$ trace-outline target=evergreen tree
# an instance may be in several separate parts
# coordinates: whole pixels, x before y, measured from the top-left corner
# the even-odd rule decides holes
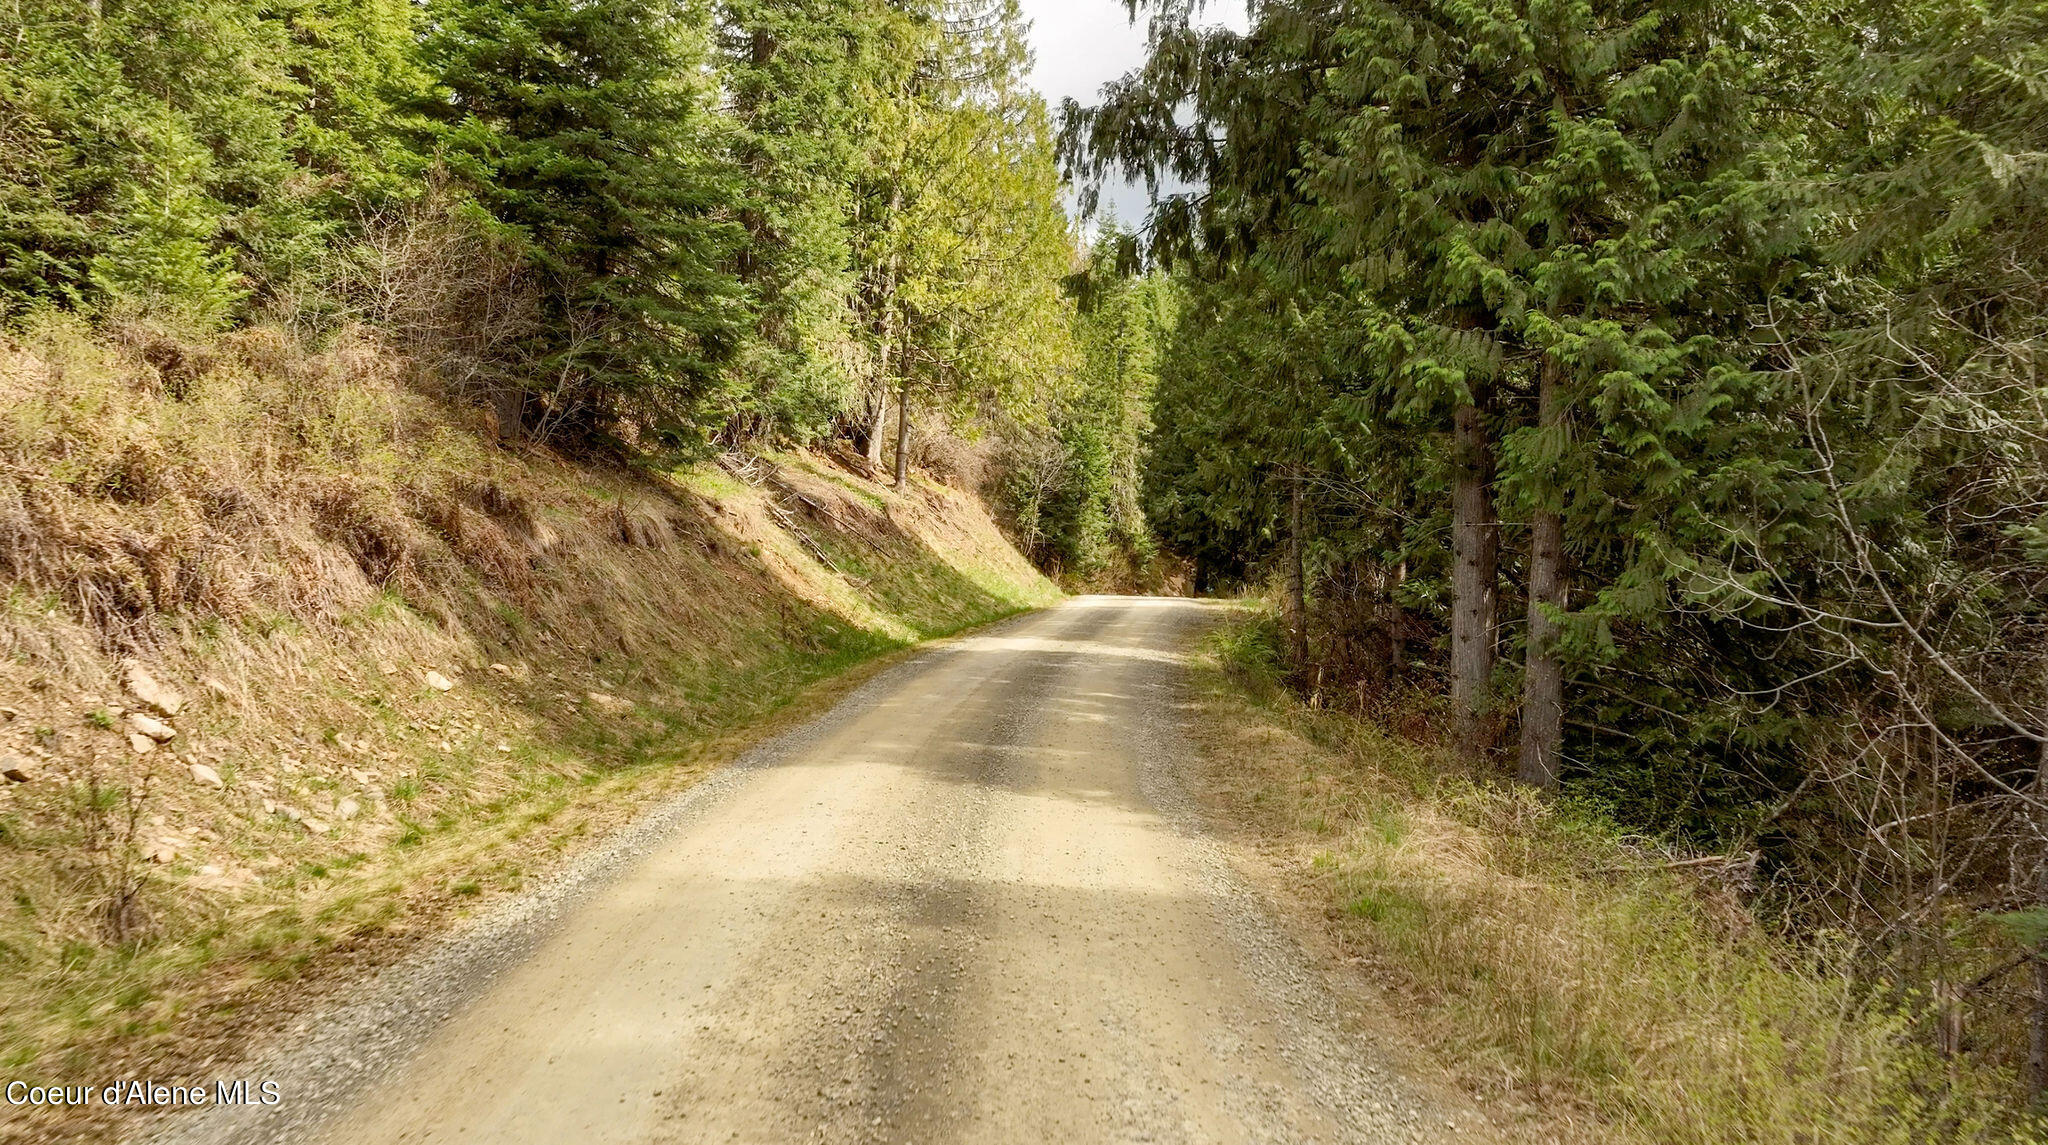
[[[857,379],[856,337],[849,300],[853,290],[853,190],[871,153],[875,86],[889,67],[890,29],[901,18],[873,0],[798,3],[785,0],[735,0],[719,7],[717,42],[727,112],[733,123],[727,141],[739,181],[733,207],[747,234],[734,266],[759,330],[730,365],[736,380],[726,427],[736,437],[775,433],[811,438],[829,429],[832,419],[852,403]]]
[[[723,365],[745,332],[746,320],[729,267],[738,229],[728,218],[732,179],[720,162],[703,66],[707,28],[693,10],[645,0],[448,0],[434,8],[425,56],[446,95],[423,108],[438,126],[432,139],[442,159],[473,189],[480,205],[521,240],[542,277],[546,328],[529,394],[499,394],[500,425],[511,428],[530,420],[617,414],[678,443],[701,439],[703,413],[722,397]]]
[[[6,13],[0,104],[12,133],[0,220],[7,302],[15,308],[41,301],[146,312],[209,326],[225,321],[245,297],[273,295],[291,275],[312,269],[332,234],[350,227],[365,193],[399,189],[395,174],[408,169],[404,149],[392,144],[389,97],[417,80],[407,67],[415,49],[407,5],[397,0],[255,9],[223,0],[146,0],[90,5],[26,2]]]

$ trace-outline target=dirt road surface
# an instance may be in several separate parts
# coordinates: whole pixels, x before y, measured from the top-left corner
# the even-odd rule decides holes
[[[1211,606],[1163,599],[1086,597],[935,648],[875,678],[823,719],[754,753],[642,822],[554,885],[488,914],[434,952],[384,973],[352,1007],[316,1017],[248,1077],[278,1081],[282,1103],[181,1115],[162,1140],[183,1142],[484,1143],[793,1142],[1406,1142],[1484,1138],[1483,1128],[1442,1107],[1339,1017],[1345,1007],[1203,832],[1183,793],[1182,663]]]

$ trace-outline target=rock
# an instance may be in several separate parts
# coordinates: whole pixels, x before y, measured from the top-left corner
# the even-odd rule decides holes
[[[9,754],[0,754],[0,776],[13,783],[25,783],[37,778],[38,769],[35,763],[25,758]]]
[[[130,732],[127,737],[131,747],[137,755],[146,755],[155,750],[158,745],[155,740],[139,732]]]
[[[634,710],[634,704],[630,701],[600,692],[593,691],[586,694],[590,701],[602,711],[608,714],[618,715],[629,714]]]
[[[126,722],[132,732],[139,733],[159,743],[167,742],[177,735],[176,730],[164,723],[140,712],[129,712],[126,717]]]
[[[429,670],[424,673],[424,681],[429,687],[439,691],[448,691],[454,687],[453,681],[437,671]]]
[[[309,832],[316,835],[326,835],[330,830],[330,826],[320,818],[306,817],[300,820],[301,825]]]
[[[277,813],[294,822],[301,822],[305,817],[304,813],[298,809],[289,805],[277,804],[275,808]]]
[[[388,660],[383,660],[378,663],[377,668],[380,673],[388,676],[396,674],[399,669],[397,664]]]
[[[138,661],[131,659],[122,662],[123,682],[128,691],[144,704],[155,709],[168,717],[175,717],[187,701],[182,694],[158,682]]]
[[[202,763],[194,763],[189,766],[190,775],[194,781],[204,786],[218,788],[224,785],[222,778],[216,770],[210,766]]]
[[[346,820],[355,818],[360,810],[360,803],[352,797],[341,799],[335,809],[335,816],[339,819]]]
[[[489,666],[490,671],[509,677],[514,675],[513,671],[507,664],[493,662]]]
[[[509,753],[513,750],[509,744],[501,742],[496,745],[496,750],[501,753]]]
[[[9,722],[19,718],[20,714],[18,710],[12,707],[6,706],[0,706],[0,719]]]

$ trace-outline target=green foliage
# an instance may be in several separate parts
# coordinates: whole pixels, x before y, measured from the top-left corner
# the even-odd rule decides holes
[[[401,0],[312,1],[255,8],[222,0],[139,0],[111,5],[27,1],[0,15],[0,111],[7,157],[0,165],[0,303],[12,310],[49,303],[160,317],[202,327],[219,325],[251,303],[270,300],[313,264],[329,236],[352,223],[350,205],[398,189],[397,176],[418,166],[391,137],[390,102],[416,88],[410,6]]]
[[[1111,228],[1097,238],[1089,267],[1069,284],[1079,304],[1072,324],[1079,365],[1049,392],[1043,426],[1014,432],[1004,493],[1024,545],[1041,562],[1084,580],[1100,577],[1120,558],[1142,565],[1157,549],[1142,503],[1142,468],[1163,345],[1176,326],[1178,291],[1172,280],[1160,273],[1134,278],[1119,274],[1112,260],[1126,235]]]
[[[716,43],[731,121],[727,144],[739,183],[732,208],[747,234],[734,268],[759,331],[732,360],[733,387],[726,401],[727,435],[817,438],[848,404],[856,380],[848,362],[854,342],[852,310],[853,186],[867,157],[864,144],[872,124],[875,74],[887,67],[889,12],[868,0],[843,0],[822,4],[772,0],[737,0],[718,8]]]
[[[875,435],[892,391],[902,413],[919,404],[962,420],[1028,405],[1072,366],[1069,314],[1058,285],[1073,263],[1072,235],[1059,201],[1059,177],[1044,102],[1024,85],[1027,57],[1016,0],[907,5],[892,23],[872,90],[874,127],[856,191],[854,255],[858,279],[856,317],[871,368],[864,410],[870,457],[880,458]],[[898,454],[899,479],[907,456]]]
[[[424,56],[445,93],[424,108],[435,122],[434,145],[452,171],[474,190],[480,205],[523,241],[526,257],[540,270],[544,324],[536,357],[548,400],[559,406],[611,405],[681,442],[695,436],[702,405],[717,392],[718,370],[741,328],[736,286],[721,266],[738,235],[718,216],[729,188],[708,139],[708,85],[702,70],[705,30],[693,10],[639,0],[448,0],[434,10]]]
[[[287,0],[254,7],[225,0],[23,1],[0,15],[0,314],[50,307],[195,331],[272,318],[316,327],[367,319],[466,402],[483,398],[527,426],[692,448],[760,439],[807,441],[853,426],[877,442],[882,397],[902,394],[906,412],[966,426],[1042,403],[1073,370],[1072,308],[1059,289],[1074,260],[1044,106],[1023,84],[1027,59],[1015,3],[759,0],[692,6],[633,0]]]
[[[2034,0],[1839,3],[1818,9],[1586,0],[1522,5],[1415,0],[1369,5],[1262,0],[1246,34],[1196,26],[1197,4],[1153,0],[1150,58],[1091,109],[1066,109],[1064,156],[1080,175],[1132,174],[1196,189],[1158,196],[1147,224],[1151,256],[1185,279],[1188,304],[1163,358],[1146,477],[1148,519],[1206,578],[1273,577],[1300,551],[1313,621],[1298,677],[1370,709],[1392,701],[1401,675],[1434,688],[1454,605],[1454,526],[1500,518],[1498,575],[1477,591],[1502,602],[1483,641],[1494,694],[1528,699],[1550,663],[1565,680],[1558,751],[1566,791],[1637,829],[1763,853],[1795,921],[1868,935],[1871,975],[1965,981],[1986,971],[1997,941],[1956,954],[1954,921],[2036,900],[2048,833],[2037,807],[2048,696],[2041,506],[2048,503],[2040,350],[2048,341],[2048,219],[2040,193],[2048,150],[2048,8]],[[1490,460],[1462,452],[1452,426],[1465,412]],[[1493,704],[1480,744],[1514,724],[1514,706]],[[1990,1055],[2011,1052],[2010,1026],[1981,1034]],[[1539,526],[1558,521],[1562,554],[1543,553]],[[1477,486],[1486,515],[1453,494]],[[2034,937],[2005,926],[2005,950]]]

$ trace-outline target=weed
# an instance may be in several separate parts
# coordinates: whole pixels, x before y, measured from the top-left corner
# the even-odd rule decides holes
[[[1729,927],[1725,902],[1592,811],[1472,776],[1448,751],[1391,734],[1368,720],[1305,709],[1278,687],[1276,625],[1254,613],[1212,638],[1204,698],[1212,795],[1290,861],[1300,893],[1321,901],[1339,934],[1391,970],[1423,1035],[1481,1086],[1505,1076],[1574,1119],[1589,1110],[1599,1126],[1592,1139],[1679,1145],[1846,1143],[1895,1144],[2038,1141],[2043,1128],[2005,1102],[2013,1080],[1995,1069],[1941,1059],[1906,1035],[1918,1015],[1858,983],[1851,952],[1822,941],[1800,946],[1754,925]]]
[[[84,781],[72,791],[73,812],[81,849],[87,863],[88,904],[107,942],[118,946],[141,938],[149,928],[151,920],[145,897],[149,879],[138,844],[140,823],[150,800],[155,768],[147,767],[133,784],[117,785],[103,781],[97,755],[87,764]]]

